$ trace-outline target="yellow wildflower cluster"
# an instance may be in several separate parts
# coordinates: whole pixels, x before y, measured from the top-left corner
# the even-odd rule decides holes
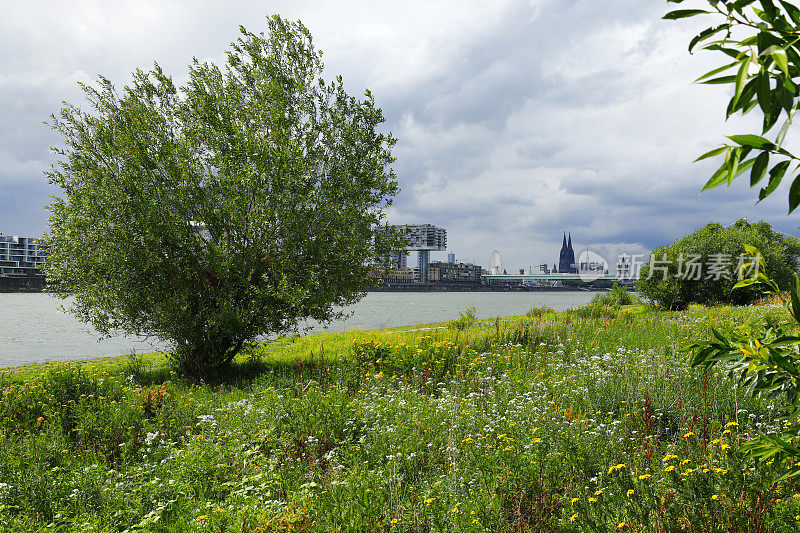
[[[608,475],[610,475],[614,473],[615,472],[620,471],[626,468],[626,464],[620,463],[619,464],[609,467],[608,471]]]

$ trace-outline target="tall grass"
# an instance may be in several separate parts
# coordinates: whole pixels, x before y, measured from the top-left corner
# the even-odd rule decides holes
[[[260,346],[214,383],[191,383],[178,378],[155,355],[102,363],[56,365],[0,376],[0,529],[12,531],[498,531],[689,531],[786,531],[796,527],[800,504],[793,483],[772,484],[778,473],[773,464],[742,464],[736,448],[748,435],[772,428],[774,405],[755,400],[736,390],[722,374],[690,371],[680,347],[691,338],[708,336],[710,328],[783,311],[770,307],[695,309],[680,314],[642,309],[598,315],[578,310],[562,313],[533,311],[522,317],[492,320],[465,320],[457,326],[436,325],[382,331],[281,338]]]

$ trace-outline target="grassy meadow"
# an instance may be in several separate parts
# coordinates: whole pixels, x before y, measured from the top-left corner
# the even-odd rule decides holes
[[[680,349],[688,340],[708,337],[711,326],[726,327],[784,311],[777,305],[695,308],[679,313],[660,312],[641,307],[614,309],[583,308],[561,313],[533,310],[525,316],[374,331],[282,338],[254,347],[217,383],[192,383],[174,374],[161,354],[0,370],[0,531],[161,531],[299,532],[308,531],[420,532],[437,531],[791,531],[800,529],[800,488],[794,482],[773,483],[786,466],[743,462],[737,449],[748,436],[774,428],[773,414],[782,402],[750,399],[718,370],[707,374],[687,368],[688,355]]]

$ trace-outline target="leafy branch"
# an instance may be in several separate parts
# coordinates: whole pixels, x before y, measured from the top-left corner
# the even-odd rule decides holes
[[[662,18],[672,20],[698,16],[711,16],[723,18],[719,24],[705,28],[688,43],[690,54],[700,44],[702,49],[723,53],[733,60],[700,76],[695,83],[733,85],[733,93],[726,108],[726,119],[737,113],[744,115],[757,108],[763,115],[761,133],[728,136],[734,144],[726,143],[698,157],[696,161],[722,155],[722,163],[702,189],[707,190],[724,184],[729,185],[739,176],[749,171],[751,189],[755,187],[769,174],[769,180],[758,191],[758,202],[770,196],[780,185],[787,174],[795,176],[791,184],[788,199],[790,214],[800,205],[800,177],[798,173],[800,158],[782,147],[800,102],[800,87],[795,81],[800,75],[800,8],[786,1],[758,0],[705,0],[704,4],[713,9],[682,9],[671,11]],[[766,137],[776,126],[784,118],[773,140]],[[685,0],[668,0],[668,3],[680,4]]]

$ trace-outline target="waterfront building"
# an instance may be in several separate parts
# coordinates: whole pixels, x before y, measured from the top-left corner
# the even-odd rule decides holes
[[[479,284],[481,280],[481,266],[468,263],[454,263],[437,261],[430,263],[429,280],[434,283],[452,283]]]
[[[0,232],[0,276],[39,276],[43,275],[41,268],[47,256],[46,252],[35,238],[5,235]]]
[[[419,275],[415,268],[394,268],[376,267],[370,274],[369,279],[381,285],[414,284],[418,279]]]

